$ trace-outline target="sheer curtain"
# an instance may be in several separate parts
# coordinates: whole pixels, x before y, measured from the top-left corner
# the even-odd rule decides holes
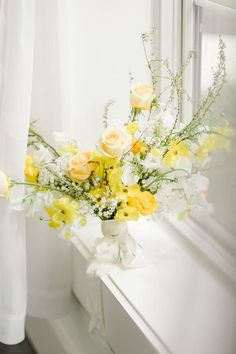
[[[1,0],[0,5],[0,107],[0,168],[13,178],[23,180],[23,169],[26,152],[29,119],[38,120],[37,129],[50,140],[52,130],[65,130],[71,112],[70,91],[71,78],[68,71],[70,57],[68,49],[69,41],[68,16],[71,10],[71,1],[57,0]],[[70,244],[57,238],[56,232],[50,230],[46,224],[38,220],[37,216],[31,220],[27,220],[26,243],[25,239],[25,221],[23,213],[10,210],[8,201],[0,199],[0,343],[13,344],[23,341],[28,287],[28,314],[34,316],[53,318],[64,315],[69,310],[71,285],[70,280]],[[17,197],[24,192],[22,188],[17,190],[12,197]],[[26,269],[26,247],[27,249],[27,272]],[[27,287],[26,284],[26,271],[27,275]]]
[[[34,35],[34,0],[17,0],[13,1],[1,0],[0,5],[0,82],[0,168],[15,179],[23,179],[23,169],[27,143],[27,133],[30,114],[33,59]],[[24,215],[15,211],[11,211],[8,201],[0,199],[0,341],[10,345],[19,342],[24,338],[24,320],[26,308],[26,260]],[[16,194],[20,194],[24,190],[17,190]]]

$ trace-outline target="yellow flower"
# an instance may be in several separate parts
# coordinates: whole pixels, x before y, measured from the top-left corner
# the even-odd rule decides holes
[[[163,153],[160,149],[154,148],[153,147],[150,151],[150,152],[152,155],[152,156],[156,158],[162,155]]]
[[[118,157],[127,149],[130,144],[130,136],[126,131],[125,129],[108,127],[103,133],[103,134],[100,140],[100,146],[101,152],[110,157]]]
[[[0,197],[8,198],[10,190],[10,178],[8,178],[4,172],[0,170]]]
[[[208,155],[212,153],[216,150],[223,150],[227,152],[230,152],[231,142],[230,138],[235,135],[234,129],[230,128],[229,129],[229,125],[228,121],[225,121],[225,123],[224,127],[217,127],[212,130],[216,133],[213,133],[208,135],[208,136],[199,147],[196,152],[196,155],[197,159],[201,162],[205,160],[208,156]]]
[[[51,218],[48,224],[50,227],[54,228],[58,228],[60,227],[62,223],[68,224],[72,224],[75,219],[78,215],[78,210],[79,204],[75,201],[67,197],[61,197],[63,198],[55,199],[52,206],[45,207],[45,209],[50,217]]]
[[[112,192],[116,194],[117,193],[121,191],[124,186],[121,179],[122,173],[122,168],[120,167],[116,167],[116,168],[109,170],[108,175],[108,183],[110,188]]]
[[[76,155],[72,156],[69,162],[69,167],[68,171],[71,179],[75,182],[80,182],[85,180],[91,175],[92,171],[94,171],[96,167],[96,165],[93,161],[93,155],[91,152],[87,151],[88,152],[80,152]]]
[[[134,140],[133,143],[132,147],[132,151],[134,154],[135,155],[141,152],[145,152],[145,145],[142,141],[138,140]]]
[[[73,233],[71,231],[67,230],[63,233],[64,238],[67,240],[69,240],[73,237]]]
[[[24,173],[28,181],[32,183],[36,183],[37,182],[37,178],[39,173],[39,169],[37,165],[35,163],[35,158],[31,155],[27,155],[25,162],[25,164]]]
[[[110,157],[103,155],[97,151],[95,149],[93,159],[97,166],[94,171],[94,175],[99,177],[102,179],[103,179],[105,171],[106,170],[111,170],[117,167],[119,163],[119,159],[115,157],[115,158]]]
[[[126,206],[118,210],[115,216],[115,219],[119,221],[126,222],[124,221],[138,220],[139,216],[139,215],[138,211],[134,208],[133,208]]]
[[[138,130],[139,129],[139,125],[138,122],[131,122],[126,125],[126,130],[130,135],[134,135]]]
[[[140,191],[128,198],[127,203],[128,206],[136,209],[141,215],[146,216],[152,214],[156,209],[158,205],[157,201],[156,200],[152,193],[151,193],[147,191],[142,192]]]
[[[116,196],[121,200],[128,200],[129,197],[135,197],[140,191],[140,186],[137,184],[135,184],[131,186],[124,186],[123,184],[117,193]]]
[[[155,97],[152,85],[146,84],[142,84],[140,83],[133,87],[131,92],[130,99],[130,103],[133,108],[135,108],[143,110],[149,110],[151,107],[152,102]]]
[[[75,154],[78,152],[77,144],[73,142],[71,142],[69,143],[63,147],[58,151],[60,155],[67,153],[70,153],[74,155]]]
[[[103,188],[97,188],[93,190],[90,191],[90,194],[95,198],[97,203],[100,204],[101,204],[101,200],[104,196],[106,190],[103,186]]]
[[[163,159],[166,164],[170,166],[172,166],[175,161],[180,157],[189,157],[189,148],[187,144],[182,141],[180,142],[174,141],[176,140],[171,140],[168,146],[168,150]]]

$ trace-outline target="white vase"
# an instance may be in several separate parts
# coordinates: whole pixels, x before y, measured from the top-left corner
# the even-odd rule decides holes
[[[128,230],[128,225],[126,222],[122,222],[114,220],[101,221],[101,228],[103,237],[97,240],[93,254],[94,254],[94,259],[90,268],[95,272],[105,266],[110,265],[121,265],[127,268],[133,268],[140,267],[146,265],[141,248],[136,241],[130,234]]]
[[[126,236],[128,233],[128,226],[127,222],[122,222],[114,219],[112,220],[101,221],[101,227],[102,233],[104,237],[113,238],[115,238],[125,234]]]

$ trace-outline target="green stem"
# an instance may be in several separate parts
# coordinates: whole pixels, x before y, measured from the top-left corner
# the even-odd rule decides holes
[[[43,137],[39,134],[31,127],[29,129],[29,133],[36,137],[43,145],[47,147],[58,157],[60,156],[53,146],[52,146],[48,143],[47,143]]]
[[[35,187],[41,188],[45,188],[49,190],[56,191],[63,193],[65,193],[61,190],[56,188],[53,188],[49,185],[44,185],[35,183],[25,182],[19,182],[12,180],[12,183],[16,185],[34,186]]]

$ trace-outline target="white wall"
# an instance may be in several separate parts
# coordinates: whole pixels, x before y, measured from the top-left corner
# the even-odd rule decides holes
[[[124,120],[129,113],[129,71],[133,71],[138,82],[148,79],[148,71],[145,67],[145,61],[140,36],[141,32],[149,31],[152,26],[152,0],[130,0],[126,1],[110,0],[97,0],[93,1],[77,0],[71,0],[71,5],[73,9],[68,16],[71,36],[70,40],[70,63],[69,74],[76,77],[74,89],[74,95],[72,105],[71,121],[68,121],[67,129],[71,131],[79,140],[82,147],[87,148],[95,145],[102,127],[102,117],[104,104],[110,99],[115,99],[115,105],[112,111],[112,118]],[[76,119],[76,125],[72,119]]]

